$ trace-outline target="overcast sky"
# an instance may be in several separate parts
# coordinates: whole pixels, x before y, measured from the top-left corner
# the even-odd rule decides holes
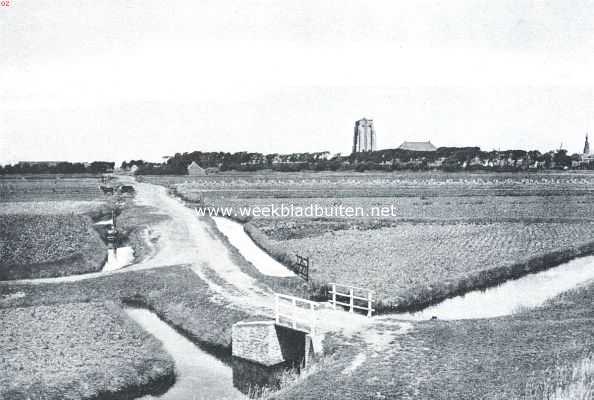
[[[594,132],[594,3],[590,1],[455,1],[372,1],[132,0],[11,0],[10,7],[0,7],[0,163],[24,160],[158,159],[162,155],[194,150],[282,152],[324,151],[349,153],[354,121],[362,117],[374,118],[379,148],[396,148],[403,140],[430,140],[437,146],[478,145],[487,150],[499,148],[555,149],[561,144],[571,152],[580,152],[586,131]]]

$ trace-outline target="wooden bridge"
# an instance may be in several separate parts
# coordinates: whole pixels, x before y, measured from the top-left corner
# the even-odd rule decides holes
[[[339,306],[346,307],[351,313],[357,310],[361,310],[366,312],[367,316],[371,317],[374,311],[373,306],[373,291],[366,289],[353,286],[334,283],[330,283],[332,289],[329,292],[329,301],[335,310],[337,305]],[[342,292],[338,290],[344,290]]]
[[[275,321],[276,325],[282,326],[296,330],[302,331],[308,334],[315,335],[318,325],[318,311],[320,304],[312,301],[292,296],[275,293]]]

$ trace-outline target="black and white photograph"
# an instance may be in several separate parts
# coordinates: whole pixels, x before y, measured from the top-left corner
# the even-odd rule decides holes
[[[594,400],[594,0],[0,0],[0,400]]]

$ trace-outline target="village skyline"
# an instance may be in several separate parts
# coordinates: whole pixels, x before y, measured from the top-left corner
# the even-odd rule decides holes
[[[310,154],[314,155],[323,154],[325,159],[340,157],[347,157],[355,153],[364,153],[372,151],[387,151],[396,149],[422,152],[427,151],[431,152],[440,148],[478,148],[482,152],[499,153],[503,154],[514,151],[537,152],[541,154],[552,154],[561,150],[565,151],[568,156],[585,155],[590,154],[589,139],[592,135],[585,133],[582,137],[583,142],[579,149],[567,149],[562,141],[558,147],[549,149],[541,149],[529,147],[525,148],[515,148],[498,146],[497,148],[486,149],[478,145],[459,146],[448,144],[443,145],[439,143],[435,145],[431,140],[413,141],[405,140],[398,146],[386,148],[378,147],[376,134],[374,131],[374,146],[364,150],[356,150],[353,145],[352,151],[340,152],[325,149],[299,152],[266,152],[245,150],[231,151],[223,149],[214,150],[198,149],[183,149],[171,154],[163,154],[157,157],[127,157],[120,159],[109,158],[79,159],[53,159],[49,156],[42,159],[28,159],[24,158],[0,162],[0,166],[5,166],[23,164],[48,164],[55,167],[58,163],[82,163],[87,169],[92,162],[110,162],[117,166],[123,163],[135,160],[158,164],[165,163],[176,154],[185,154],[194,152],[240,154],[238,153],[255,154],[266,156],[276,155],[289,157],[296,154]],[[356,127],[360,120],[356,120],[355,125],[355,132]]]

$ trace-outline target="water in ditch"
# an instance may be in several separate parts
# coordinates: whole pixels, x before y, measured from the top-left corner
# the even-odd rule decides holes
[[[548,300],[583,283],[594,280],[594,255],[575,259],[544,271],[533,273],[517,279],[508,281],[498,286],[484,290],[476,290],[463,295],[452,298],[418,312],[397,314],[398,318],[413,320],[427,320],[434,317],[446,320],[488,318],[510,315],[520,310],[534,308],[542,305]],[[244,232],[241,224],[222,217],[214,217],[216,225],[228,238],[231,244],[237,248],[245,258],[252,262],[258,269],[269,262],[274,260],[254,243],[248,235]]]
[[[527,275],[517,279],[508,281],[496,287],[470,292],[464,295],[452,298],[418,312],[397,314],[398,318],[413,320],[427,320],[433,318],[448,320],[490,318],[504,316],[523,310],[540,306],[550,299],[581,284],[594,280],[594,255],[575,259],[547,270]]]
[[[120,247],[118,248],[108,248],[107,252],[108,254],[107,260],[102,269],[103,272],[113,271],[119,269],[126,267],[134,262],[134,251],[132,247]]]
[[[142,397],[143,400],[183,400],[246,399],[245,395],[234,386],[233,379],[233,369],[222,361],[199,348],[164,322],[153,313],[145,309],[137,308],[126,308],[126,313],[143,328],[162,342],[165,350],[174,358],[177,377],[175,384],[165,393],[159,397],[147,396]]]
[[[242,256],[256,267],[264,275],[279,277],[292,277],[296,275],[285,266],[274,259],[254,243],[244,230],[242,224],[223,217],[212,217],[217,227],[228,239],[231,244],[240,252]]]

